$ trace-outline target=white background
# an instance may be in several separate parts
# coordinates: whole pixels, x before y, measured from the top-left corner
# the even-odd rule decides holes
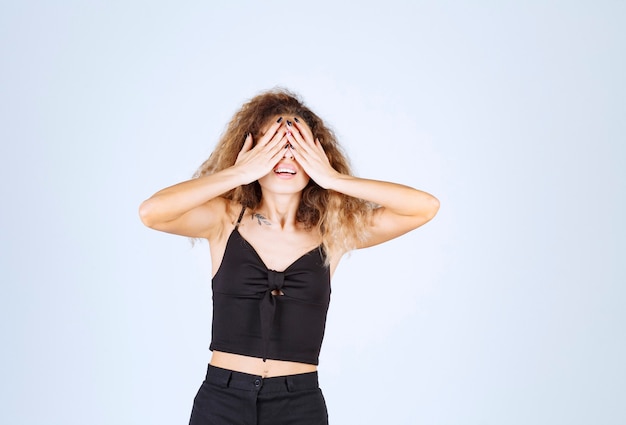
[[[160,188],[188,178],[209,154],[233,112],[245,101],[264,89],[282,85],[296,92],[335,129],[360,176],[401,182],[436,194],[442,205],[439,215],[423,228],[385,245],[353,253],[337,270],[319,374],[333,424],[626,424],[625,257],[626,5],[618,1],[386,1],[382,2],[282,1],[26,1],[4,1],[0,9],[0,223],[0,341],[0,424],[184,424],[209,359],[211,300],[208,246],[143,228],[136,213],[139,203]]]

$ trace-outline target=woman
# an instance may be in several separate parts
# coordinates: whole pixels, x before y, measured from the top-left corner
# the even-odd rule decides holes
[[[294,95],[284,90],[273,90],[254,97],[236,113],[213,153],[191,180],[163,189],[141,204],[140,213],[143,223],[153,229],[195,238],[205,238],[209,241],[213,273],[213,302],[212,355],[206,377],[194,401],[190,424],[328,424],[325,402],[317,384],[317,367],[330,297],[330,279],[343,254],[350,250],[372,246],[395,238],[428,222],[438,212],[439,202],[430,194],[402,185],[353,177],[334,135],[319,118]]]

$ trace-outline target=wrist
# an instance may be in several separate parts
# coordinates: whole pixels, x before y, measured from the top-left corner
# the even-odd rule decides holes
[[[235,186],[239,186],[249,184],[257,179],[249,173],[246,168],[236,164],[225,170],[223,170],[228,172],[234,180]]]
[[[339,191],[338,187],[341,181],[345,176],[342,174],[336,171],[333,172],[333,173],[326,178],[325,178],[323,182],[318,182],[318,183],[321,187],[325,189]]]

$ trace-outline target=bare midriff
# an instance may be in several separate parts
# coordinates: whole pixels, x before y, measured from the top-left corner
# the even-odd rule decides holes
[[[210,363],[213,366],[221,368],[261,376],[266,378],[271,377],[292,375],[313,372],[317,371],[317,366],[310,364],[286,361],[274,360],[268,359],[265,361],[259,358],[217,351],[213,351],[212,357]]]

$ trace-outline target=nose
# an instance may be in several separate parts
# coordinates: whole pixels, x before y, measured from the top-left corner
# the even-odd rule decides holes
[[[293,154],[291,150],[291,144],[288,143],[285,148],[283,158],[293,159]]]

